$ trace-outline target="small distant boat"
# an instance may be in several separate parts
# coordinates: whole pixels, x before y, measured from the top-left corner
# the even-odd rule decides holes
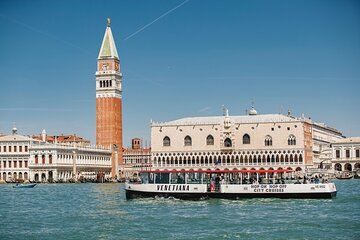
[[[346,180],[351,179],[354,177],[351,175],[340,175],[335,177],[340,180]]]
[[[360,175],[356,174],[354,175],[354,179],[360,179]]]
[[[33,188],[38,184],[34,183],[36,184],[17,184],[14,186],[12,187],[15,188]]]

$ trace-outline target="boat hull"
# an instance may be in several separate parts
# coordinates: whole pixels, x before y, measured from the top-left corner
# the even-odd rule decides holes
[[[353,178],[353,176],[350,176],[346,177],[335,177],[339,180],[348,180]]]
[[[248,193],[170,193],[148,192],[134,191],[130,190],[126,190],[126,199],[147,198],[163,197],[166,198],[173,198],[185,200],[194,200],[217,199],[230,199],[235,200],[251,198],[272,198],[289,199],[293,198],[294,199],[327,199],[331,198],[336,197],[337,192],[323,193],[264,193],[260,194]]]
[[[126,199],[163,197],[167,198],[171,197],[179,199],[199,200],[200,199],[233,199],[256,198],[284,198],[282,199],[294,198],[298,199],[305,198],[329,198],[336,197],[337,190],[333,183],[325,184],[283,184],[279,185],[271,184],[249,185],[223,185],[216,191],[209,191],[209,190],[206,184],[198,184],[194,185],[184,184],[131,184],[125,184]]]
[[[33,188],[38,184],[29,184],[25,185],[18,185],[12,187],[14,188]]]

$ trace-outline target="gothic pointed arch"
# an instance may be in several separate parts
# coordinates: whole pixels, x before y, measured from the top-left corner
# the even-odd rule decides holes
[[[208,135],[206,139],[206,144],[209,145],[214,145],[214,137],[212,135]]]
[[[224,147],[232,147],[232,142],[230,138],[226,138],[224,141]]]
[[[291,134],[290,136],[289,134],[288,141],[288,145],[296,145],[296,137],[295,136]]]
[[[243,137],[243,144],[250,144],[250,136],[248,134],[244,134]]]
[[[184,139],[184,145],[187,146],[192,146],[192,140],[190,136],[188,134]]]
[[[169,137],[167,136],[166,135],[163,139],[163,146],[171,146],[171,141]]]
[[[268,136],[265,136],[265,141],[264,139],[265,145],[266,146],[272,146],[272,137],[270,135],[266,135]]]

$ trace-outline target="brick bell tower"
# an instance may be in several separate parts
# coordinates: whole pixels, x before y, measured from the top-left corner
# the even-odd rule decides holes
[[[97,62],[96,81],[96,144],[99,145],[112,148],[112,177],[119,176],[119,168],[122,164],[122,110],[122,75],[120,71],[120,62],[110,26],[110,19],[108,19],[108,23],[102,43]],[[115,152],[116,146],[118,150],[117,155]]]

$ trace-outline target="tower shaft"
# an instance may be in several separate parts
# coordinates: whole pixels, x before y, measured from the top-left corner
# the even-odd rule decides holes
[[[119,172],[117,172],[118,166],[123,165],[122,156],[122,95],[122,75],[120,71],[120,62],[110,27],[110,21],[108,21],[108,25],[106,29],[99,55],[96,74],[96,144],[106,147],[111,147],[112,151],[112,177],[119,176]],[[118,154],[114,154],[116,149],[118,149]]]

